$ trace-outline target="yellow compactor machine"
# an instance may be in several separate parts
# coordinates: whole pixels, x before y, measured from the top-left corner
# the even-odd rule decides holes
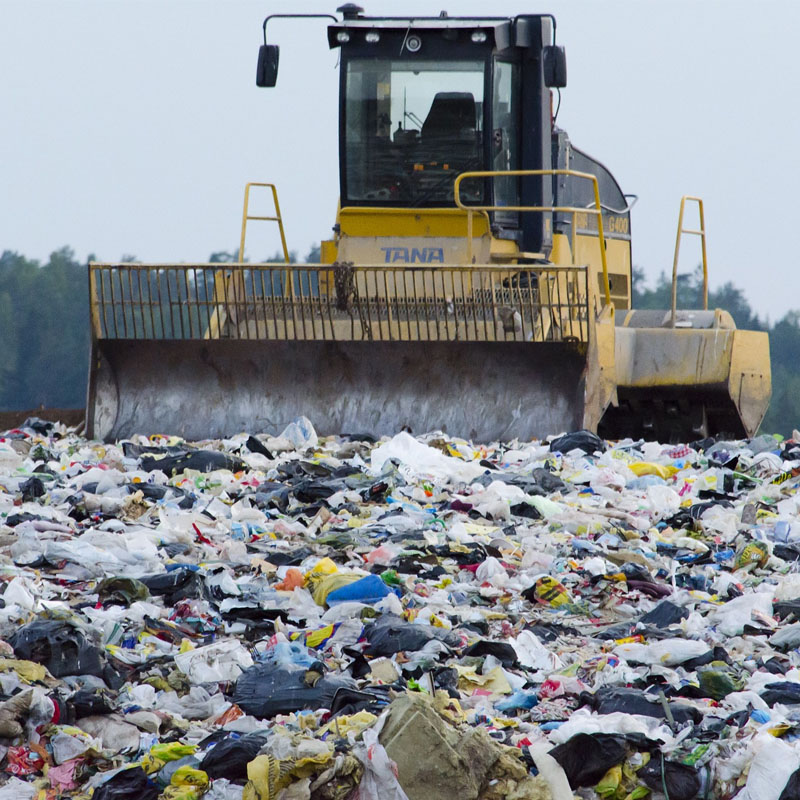
[[[89,264],[93,339],[87,405],[88,434],[108,439],[143,431],[167,431],[195,439],[244,431],[277,430],[301,414],[309,417],[321,433],[392,434],[404,428],[417,432],[438,429],[480,441],[537,437],[583,427],[612,438],[643,435],[664,440],[691,440],[710,433],[753,435],[767,410],[771,383],[767,334],[737,329],[728,312],[708,309],[703,208],[697,197],[681,200],[671,309],[632,310],[630,200],[604,166],[577,148],[555,123],[552,97],[566,85],[566,53],[555,42],[555,21],[550,14],[497,17],[373,18],[349,3],[329,17],[328,45],[339,50],[340,200],[332,239],[322,242],[320,264],[289,264],[277,193],[271,184],[247,184],[240,250],[243,254],[248,220],[267,219],[278,223],[287,263],[177,265]],[[698,202],[700,223],[689,231],[702,237],[704,309],[676,309],[676,267],[686,204]],[[267,17],[258,62],[257,85],[275,86],[279,48],[266,43]],[[274,215],[253,217],[248,208],[253,187],[273,195]]]

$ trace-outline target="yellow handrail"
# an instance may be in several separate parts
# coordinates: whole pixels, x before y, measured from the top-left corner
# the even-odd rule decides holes
[[[289,265],[290,261],[276,187],[273,183],[248,182],[245,187],[242,222],[238,260],[239,264],[244,264],[244,258],[247,224],[249,220],[277,222],[279,230],[285,263]],[[226,320],[224,312],[227,302],[227,296],[229,291],[235,294],[243,291],[241,284],[242,280],[241,272],[236,270],[226,273],[226,269],[219,269],[215,274],[214,280],[215,290],[214,294],[215,310],[209,322],[206,338],[219,338]],[[249,209],[250,191],[252,187],[271,188],[274,208],[274,216],[249,215]],[[287,285],[285,289],[294,298],[294,288],[287,271],[286,275]]]
[[[671,319],[671,327],[675,327],[677,299],[677,272],[681,237],[683,233],[701,236],[703,278],[703,309],[708,310],[708,278],[706,244],[706,235],[704,221],[704,208],[702,199],[694,196],[683,196],[681,200],[673,263],[672,280]],[[696,230],[683,228],[683,220],[686,200],[698,203],[700,229]]]
[[[272,221],[278,223],[285,263],[290,263],[290,259],[279,205],[276,186],[271,183],[247,182],[245,189],[242,224],[240,241],[239,258],[240,263],[244,261],[244,257],[247,222],[250,220],[257,221]],[[275,212],[275,216],[254,216],[248,214],[249,208],[250,187],[260,187],[272,189],[273,200]]]
[[[472,216],[475,211],[488,216],[489,211],[547,212],[572,213],[573,217],[572,256],[574,265],[575,251],[575,214],[580,213],[587,213],[596,215],[604,283],[605,303],[610,306],[611,300],[602,217],[597,177],[593,174],[566,169],[550,169],[546,170],[523,170],[463,172],[457,176],[454,186],[454,197],[456,205],[467,213],[468,261],[472,262],[473,255],[472,250]],[[546,175],[565,175],[590,180],[593,186],[595,208],[578,208],[570,206],[512,206],[466,205],[461,201],[460,184],[464,179],[510,177],[547,176]]]

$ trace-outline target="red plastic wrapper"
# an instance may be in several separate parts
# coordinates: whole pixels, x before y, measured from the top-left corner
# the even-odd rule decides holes
[[[6,772],[16,776],[24,776],[39,772],[41,771],[44,765],[44,761],[40,755],[23,746],[9,747],[7,754],[7,764],[5,768]]]

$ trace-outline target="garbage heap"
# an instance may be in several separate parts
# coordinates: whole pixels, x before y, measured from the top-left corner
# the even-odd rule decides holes
[[[800,494],[800,442],[765,436],[749,441],[701,441],[682,446],[627,440],[610,444],[583,430],[543,441],[475,444],[438,433],[416,438],[405,432],[377,442],[360,434],[320,438],[302,417],[277,436],[251,435],[194,443],[164,436],[139,437],[109,445],[87,440],[61,425],[34,419],[0,437],[0,800],[91,796],[95,800],[466,800],[612,798],[787,800],[800,797]]]

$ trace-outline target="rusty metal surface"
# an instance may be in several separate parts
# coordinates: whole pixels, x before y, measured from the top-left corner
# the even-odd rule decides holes
[[[195,439],[230,435],[243,431],[276,433],[300,414],[310,417],[320,434],[356,432],[377,436],[394,434],[405,426],[417,433],[438,429],[479,441],[526,439],[583,427],[585,349],[577,345],[552,343],[536,346],[512,342],[447,342],[167,341],[130,341],[109,340],[96,342],[97,368],[89,391],[96,401],[87,408],[88,434],[109,440],[140,433],[167,432]]]

